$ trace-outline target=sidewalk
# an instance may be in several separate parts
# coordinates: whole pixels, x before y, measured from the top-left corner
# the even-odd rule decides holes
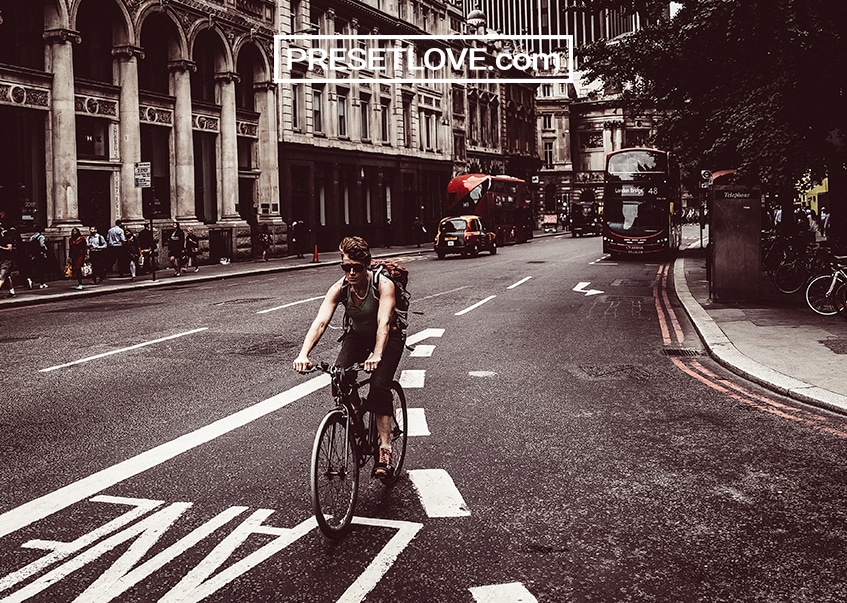
[[[291,256],[279,258],[271,258],[266,262],[259,260],[236,262],[224,265],[220,264],[202,265],[196,274],[192,268],[176,277],[172,268],[157,269],[155,282],[149,273],[141,275],[133,282],[129,276],[123,277],[111,276],[97,285],[90,284],[90,278],[84,279],[84,289],[80,291],[75,290],[76,279],[63,279],[50,281],[46,289],[29,289],[15,279],[16,297],[8,297],[8,289],[4,288],[0,294],[0,309],[16,306],[33,305],[53,301],[90,298],[111,293],[171,286],[180,286],[195,283],[249,275],[306,269],[321,266],[338,264],[339,256],[337,251],[320,253],[318,262],[313,262],[312,255],[302,258]],[[386,248],[377,247],[371,250],[374,258],[383,258],[431,252],[433,247],[409,245]]]
[[[710,300],[705,267],[705,251],[700,248],[683,251],[674,263],[674,284],[677,295],[709,353],[716,361],[744,377],[789,397],[847,415],[847,320],[842,316],[826,317],[817,315],[806,306],[802,293],[785,295],[778,292],[767,277],[763,275],[761,299],[756,302],[734,303],[715,303]],[[273,258],[267,262],[253,261],[202,266],[198,273],[186,272],[177,278],[170,269],[158,270],[155,282],[148,273],[132,283],[129,278],[110,278],[98,285],[86,285],[83,291],[74,291],[75,281],[65,280],[52,281],[47,289],[29,289],[17,286],[17,298],[0,297],[0,309],[59,300],[77,299],[123,291],[181,285],[240,276],[304,269],[338,263],[337,253],[325,252],[316,264],[311,257],[299,259],[295,257]],[[375,258],[430,253],[431,246],[411,246],[372,249]],[[537,237],[546,236],[538,231]]]
[[[711,356],[722,365],[752,381],[789,397],[847,415],[847,320],[841,316],[826,317],[816,314],[807,306],[802,292],[791,295],[780,294],[767,275],[762,275],[761,298],[755,302],[717,303],[710,300],[705,263],[705,250],[693,249],[681,253],[674,264],[674,285],[677,295]]]

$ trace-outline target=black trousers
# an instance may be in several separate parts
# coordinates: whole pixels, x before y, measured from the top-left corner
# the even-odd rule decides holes
[[[398,332],[391,332],[380,362],[371,374],[370,388],[365,405],[366,409],[377,414],[388,415],[393,415],[393,398],[390,387],[401,358],[405,344],[405,337]],[[356,363],[363,363],[372,352],[376,338],[359,335],[351,331],[343,338],[341,349],[336,360],[336,365],[345,367],[349,367]]]

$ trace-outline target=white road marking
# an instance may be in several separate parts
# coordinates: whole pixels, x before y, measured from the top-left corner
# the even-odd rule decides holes
[[[288,303],[283,305],[262,310],[256,312],[256,314],[263,314],[290,307],[305,303],[323,299],[326,296],[323,295],[319,296],[297,301]]]
[[[417,302],[437,297],[469,288],[469,284],[468,286],[464,286],[454,289],[430,295],[425,297],[414,299],[413,302]]]
[[[203,327],[186,332],[173,335],[123,348],[84,358],[72,362],[41,369],[38,372],[48,372],[64,368],[98,359],[112,355],[137,349],[147,346],[178,338],[208,330],[208,327]]]
[[[342,595],[336,603],[358,603],[364,600],[367,595],[379,582],[400,554],[424,525],[420,523],[353,517],[353,523],[370,526],[396,528],[397,532],[383,548],[359,577]]]
[[[472,377],[493,377],[497,375],[497,373],[492,371],[469,371],[468,375]]]
[[[52,553],[3,578],[0,590],[5,590],[52,566],[50,570],[17,591],[7,594],[3,602],[23,602],[102,558],[114,561],[74,600],[79,602],[106,603],[125,593],[188,551],[205,542],[213,534],[226,528],[227,534],[158,601],[165,603],[199,603],[265,561],[305,536],[317,527],[316,518],[310,517],[293,528],[278,527],[264,523],[275,511],[270,509],[257,509],[233,526],[233,521],[248,511],[248,507],[234,506],[221,512],[184,536],[162,548],[161,542],[169,539],[166,534],[183,514],[194,505],[189,502],[172,503],[138,521],[139,517],[163,505],[163,501],[114,497],[94,497],[91,502],[132,505],[134,509],[71,542],[29,541],[23,547],[46,549]],[[346,603],[360,603],[379,582],[422,527],[421,523],[354,517],[353,523],[397,531],[338,601]],[[262,546],[245,555],[239,553],[254,535],[261,535]],[[153,548],[162,549],[151,555]]]
[[[460,316],[465,314],[473,310],[490,301],[496,297],[496,295],[492,295],[472,305],[465,309],[455,313],[455,316]]]
[[[417,333],[408,336],[406,342],[407,346],[413,346],[421,341],[432,337],[439,338],[443,336],[445,329],[433,328],[427,328]]]
[[[431,435],[426,418],[425,409],[421,408],[407,408],[407,415],[408,420],[407,435],[410,437],[427,436]]]
[[[528,281],[532,278],[532,276],[528,276],[507,287],[510,290],[515,288]]]
[[[424,387],[426,370],[402,370],[399,382],[404,389],[419,389]]]
[[[414,348],[409,357],[431,357],[434,351],[436,346],[428,344],[417,344]]]
[[[445,471],[440,469],[426,469],[424,470],[409,470],[408,474],[411,481],[416,490],[428,517],[460,517],[469,516],[471,513],[449,474]]]
[[[579,282],[577,286],[573,288],[573,291],[583,293],[587,296],[595,295],[604,293],[600,290],[590,289],[585,289],[591,282]]]
[[[493,585],[471,588],[469,590],[477,603],[537,603],[537,599],[528,591],[522,583],[515,582],[506,584]]]
[[[329,375],[319,375],[288,390],[212,423],[61,488],[8,511],[0,515],[0,538],[32,524],[120,482],[148,470],[177,456],[282,408],[328,385],[330,381]]]

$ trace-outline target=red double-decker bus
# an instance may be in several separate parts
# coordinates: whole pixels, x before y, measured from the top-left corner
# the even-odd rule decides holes
[[[524,180],[504,175],[466,174],[454,178],[448,183],[445,211],[445,216],[478,215],[491,231],[497,232],[497,246],[525,242],[532,237],[533,229],[531,203],[531,197]]]
[[[630,255],[653,254],[678,250],[681,238],[681,227],[679,217],[681,198],[680,174],[678,164],[672,154],[666,151],[648,148],[628,148],[607,154],[603,200],[603,252],[615,255]]]

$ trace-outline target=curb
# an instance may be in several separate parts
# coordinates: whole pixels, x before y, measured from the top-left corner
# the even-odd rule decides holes
[[[674,287],[677,297],[684,308],[700,338],[711,357],[724,367],[741,376],[766,388],[796,400],[842,414],[847,414],[847,396],[842,395],[804,382],[776,371],[753,360],[741,353],[727,337],[723,331],[690,292],[685,275],[685,258],[677,258],[674,263]]]
[[[286,265],[266,265],[254,266],[255,262],[246,262],[236,265],[232,272],[205,274],[193,273],[178,277],[172,277],[162,280],[144,280],[105,285],[94,289],[85,289],[81,291],[69,290],[58,293],[49,293],[41,295],[27,296],[0,299],[0,309],[35,305],[53,302],[102,296],[113,293],[129,291],[138,291],[152,288],[185,286],[197,283],[231,278],[300,270],[335,265],[337,260],[328,261],[309,262]],[[389,248],[372,254],[373,258],[387,258],[399,255],[420,255],[433,252],[429,248],[415,248],[409,249],[398,247],[393,250]],[[157,272],[169,272],[171,269],[162,269]],[[214,264],[205,268],[214,268]],[[70,282],[65,280],[56,282]]]

